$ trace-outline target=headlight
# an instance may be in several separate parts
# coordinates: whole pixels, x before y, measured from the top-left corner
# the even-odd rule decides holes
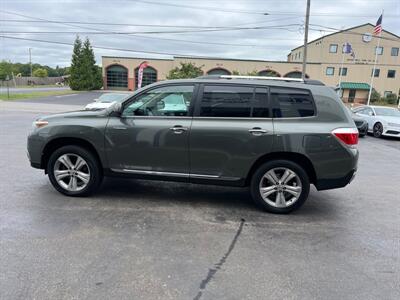
[[[388,126],[396,127],[400,127],[400,124],[394,123],[388,123]]]
[[[41,128],[47,125],[48,125],[48,121],[41,120],[37,120],[33,122],[33,127],[36,128]]]

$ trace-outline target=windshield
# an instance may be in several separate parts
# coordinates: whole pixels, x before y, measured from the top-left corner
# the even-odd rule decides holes
[[[99,97],[98,102],[104,103],[108,103],[118,101],[122,101],[128,97],[130,95],[126,94],[108,93],[107,94],[103,94]]]
[[[394,108],[390,108],[374,107],[375,111],[378,116],[385,116],[400,117],[400,111]]]

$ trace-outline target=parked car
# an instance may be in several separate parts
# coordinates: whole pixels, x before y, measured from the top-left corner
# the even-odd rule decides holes
[[[375,137],[387,136],[400,137],[400,112],[398,109],[389,107],[381,106],[366,106],[361,106],[354,109],[353,110],[354,113],[363,118],[368,122],[368,131],[373,133]]]
[[[275,213],[288,213],[300,207],[308,197],[310,184],[314,184],[318,190],[341,188],[350,183],[356,174],[358,157],[358,132],[349,112],[333,90],[316,81],[285,78],[275,78],[235,76],[213,76],[194,79],[157,82],[137,91],[127,99],[101,111],[80,111],[42,117],[33,122],[34,129],[28,138],[28,153],[31,165],[36,168],[44,169],[55,189],[68,196],[84,196],[93,193],[101,184],[103,176],[124,176],[137,178],[232,186],[249,186],[254,201],[265,210]]]
[[[104,109],[109,107],[115,102],[120,102],[130,97],[132,93],[103,93],[100,97],[96,99],[91,103],[87,104],[85,107],[86,110],[93,110]]]
[[[368,122],[363,118],[359,116],[350,109],[348,110],[352,113],[352,118],[357,128],[359,133],[359,137],[364,137],[367,135],[368,131]]]

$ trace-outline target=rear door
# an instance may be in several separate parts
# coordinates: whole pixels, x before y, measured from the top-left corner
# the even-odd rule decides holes
[[[209,179],[239,182],[245,178],[251,166],[258,158],[272,149],[273,133],[273,125],[268,100],[268,88],[262,86],[248,85],[213,84],[202,84],[200,88],[200,96],[197,101],[189,139],[190,165],[190,178],[193,182],[197,179]]]

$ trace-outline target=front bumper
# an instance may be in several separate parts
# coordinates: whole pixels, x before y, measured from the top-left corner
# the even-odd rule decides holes
[[[35,168],[43,169],[43,167],[41,163],[42,159],[42,153],[44,142],[43,144],[43,139],[38,135],[34,134],[30,134],[27,139],[27,156],[30,162],[30,165]]]
[[[383,135],[387,136],[400,137],[400,127],[388,126],[384,126],[384,128]]]

